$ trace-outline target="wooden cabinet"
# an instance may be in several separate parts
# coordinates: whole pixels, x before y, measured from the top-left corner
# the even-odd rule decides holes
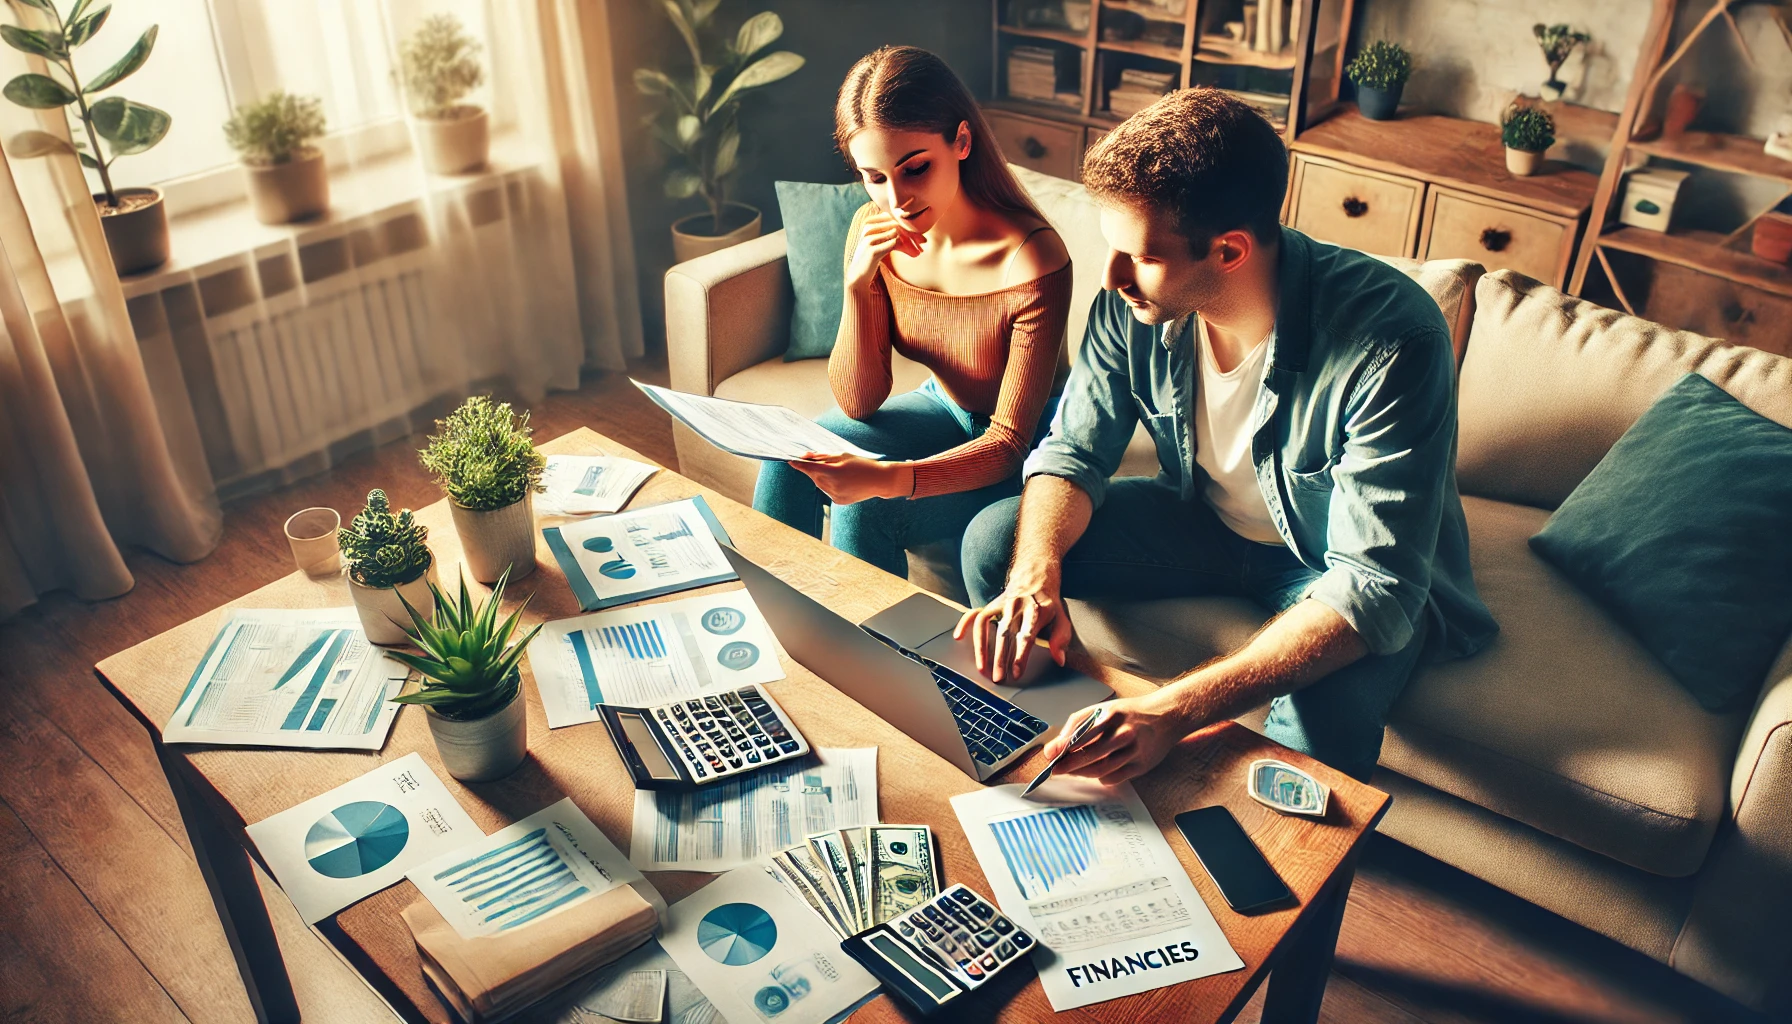
[[[1052,176],[1072,180],[1079,177],[1084,132],[1081,127],[1052,122],[1004,111],[986,110],[986,118],[1008,161]]]
[[[1290,225],[1317,239],[1381,256],[1412,257],[1423,203],[1424,183],[1407,178],[1358,168],[1325,159],[1297,154],[1294,160]]]
[[[1109,133],[1110,129],[1091,127],[1085,129],[1085,138],[1084,151],[1085,153],[1092,148],[1103,138]]]
[[[1549,217],[1530,209],[1434,186],[1428,194],[1418,257],[1423,260],[1461,258],[1480,263],[1489,270],[1510,269],[1540,281],[1560,283],[1570,268],[1577,221]]]

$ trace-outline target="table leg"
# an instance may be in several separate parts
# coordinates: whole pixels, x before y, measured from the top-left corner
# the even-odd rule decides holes
[[[1262,1024],[1313,1024],[1317,1021],[1333,961],[1338,936],[1354,874],[1354,862],[1344,866],[1317,898],[1308,918],[1286,945],[1270,975],[1261,1020]]]
[[[299,1024],[300,1013],[273,927],[246,851],[187,786],[177,759],[157,740],[156,747],[167,781],[174,795],[198,862],[223,928],[237,962],[238,969],[258,1024]]]

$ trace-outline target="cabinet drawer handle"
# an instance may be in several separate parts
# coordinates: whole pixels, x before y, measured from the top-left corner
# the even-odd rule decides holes
[[[1047,148],[1036,137],[1029,135],[1022,140],[1022,149],[1026,156],[1035,160],[1043,158],[1048,152]]]
[[[1507,247],[1511,239],[1511,234],[1509,230],[1489,227],[1483,230],[1480,235],[1480,241],[1484,248],[1491,252],[1500,252]]]
[[[1342,202],[1342,209],[1347,217],[1354,218],[1363,216],[1368,210],[1368,204],[1356,196],[1348,196]]]

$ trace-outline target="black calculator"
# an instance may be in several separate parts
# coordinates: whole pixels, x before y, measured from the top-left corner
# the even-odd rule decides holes
[[[975,892],[958,883],[926,903],[844,941],[841,948],[875,976],[891,993],[924,1016],[930,1016],[989,982],[993,977],[1032,950],[1036,940]]]
[[[756,685],[644,707],[602,704],[597,706],[603,721],[638,789],[687,789],[743,775],[768,765],[804,757],[811,749],[792,722],[768,693]]]

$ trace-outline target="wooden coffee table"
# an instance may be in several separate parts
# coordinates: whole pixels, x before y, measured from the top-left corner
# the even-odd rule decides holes
[[[1269,976],[1264,1021],[1313,1021],[1317,1016],[1357,852],[1388,806],[1389,796],[1227,722],[1193,736],[1135,786],[1245,965],[1244,969],[1066,1012],[1063,1020],[1230,1021]],[[495,783],[462,785],[441,769],[421,708],[403,708],[384,750],[374,753],[161,745],[159,736],[228,608],[343,607],[351,602],[342,578],[314,581],[297,572],[107,659],[96,666],[103,683],[142,721],[155,743],[258,1016],[265,1021],[297,1021],[296,1003],[251,869],[245,827],[414,751],[422,754],[467,811],[488,833],[569,794],[620,848],[627,849],[634,804],[630,781],[600,723],[548,731],[535,687],[527,685],[531,756],[517,772]],[[786,679],[770,687],[813,746],[879,747],[879,811],[887,822],[929,822],[936,831],[947,880],[991,892],[948,801],[979,784],[785,656]],[[744,554],[855,622],[889,606],[917,589],[670,471],[661,471],[633,499],[636,506],[703,494]],[[429,990],[400,910],[420,896],[406,880],[319,923],[321,929],[378,991],[412,1021],[450,1022],[449,1010]],[[1248,917],[1231,912],[1171,820],[1182,810],[1218,803],[1228,806],[1299,899],[1298,906]],[[1249,799],[1243,785],[1246,763],[1269,755],[1306,767],[1333,789],[1329,816],[1318,822],[1278,815]],[[533,591],[529,620],[572,616],[580,611],[558,567],[538,539],[538,569],[511,590],[519,598]],[[1032,971],[1013,971],[998,1020],[1022,1022],[1054,1016]],[[461,553],[445,499],[419,512],[446,583],[456,579]],[[583,428],[542,446],[547,453],[642,455]],[[1152,683],[1099,664],[1075,649],[1072,662],[1125,696],[1148,692]],[[689,894],[712,876],[662,871],[650,877],[669,902]],[[859,1009],[855,1021],[895,1021],[903,1014],[886,995]],[[1043,764],[1036,750],[1001,781],[1030,778]]]

